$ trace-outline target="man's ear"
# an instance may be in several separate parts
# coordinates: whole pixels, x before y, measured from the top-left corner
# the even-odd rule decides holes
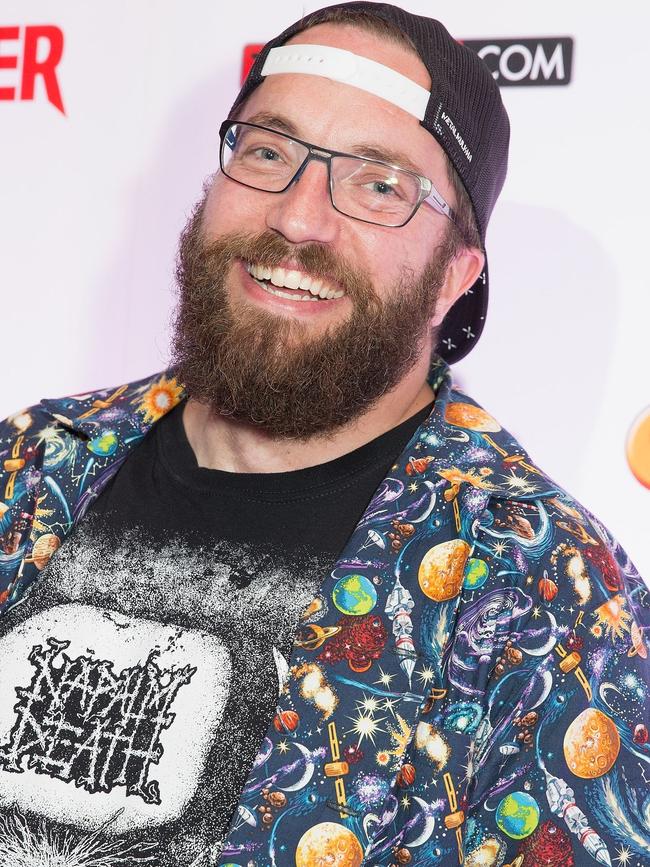
[[[444,283],[441,289],[434,315],[430,324],[435,327],[441,324],[448,311],[463,293],[473,285],[483,270],[485,263],[485,255],[480,249],[473,247],[463,247],[449,263]]]

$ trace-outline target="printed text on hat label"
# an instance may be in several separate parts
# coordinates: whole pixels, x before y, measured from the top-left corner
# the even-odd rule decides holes
[[[440,115],[440,117],[451,131],[460,146],[462,152],[470,163],[472,160],[472,154],[455,124],[447,113],[443,110]]]

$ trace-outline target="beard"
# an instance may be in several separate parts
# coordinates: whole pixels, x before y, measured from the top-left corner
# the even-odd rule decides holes
[[[448,265],[458,249],[453,233],[449,230],[419,277],[405,270],[389,298],[381,301],[368,278],[325,245],[291,246],[277,233],[229,234],[207,242],[200,228],[206,201],[205,197],[195,208],[180,238],[176,271],[179,299],[174,319],[172,345],[172,364],[189,397],[210,408],[212,412],[260,428],[273,438],[305,439],[335,431],[369,410],[381,397],[396,387],[421,356]],[[273,266],[289,259],[296,263],[294,267],[331,283],[335,281],[344,289],[354,308],[346,320],[317,335],[310,334],[309,324],[231,300],[225,283],[236,260]],[[302,303],[331,303],[326,300]]]

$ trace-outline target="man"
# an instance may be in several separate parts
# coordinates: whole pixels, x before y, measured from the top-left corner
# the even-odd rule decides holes
[[[220,167],[181,237],[173,368],[140,383],[40,404],[7,420],[3,429],[1,683],[0,736],[0,852],[3,864],[316,865],[565,865],[650,863],[647,590],[628,558],[599,522],[545,475],[493,417],[452,385],[448,366],[475,344],[487,309],[484,232],[507,169],[508,122],[496,85],[479,59],[454,41],[440,23],[382,4],[350,3],[313,13],[264,47],[221,130]]]

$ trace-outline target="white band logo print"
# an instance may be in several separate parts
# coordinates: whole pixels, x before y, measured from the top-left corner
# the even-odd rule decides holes
[[[93,830],[108,821],[113,834],[158,826],[179,816],[195,792],[224,709],[232,674],[230,654],[219,638],[196,629],[185,629],[72,602],[39,612],[0,638],[0,651],[9,662],[0,673],[0,694],[19,699],[0,703],[0,768],[14,773],[0,774],[0,807],[16,806],[24,813],[35,809],[50,821],[71,822],[81,829]]]

